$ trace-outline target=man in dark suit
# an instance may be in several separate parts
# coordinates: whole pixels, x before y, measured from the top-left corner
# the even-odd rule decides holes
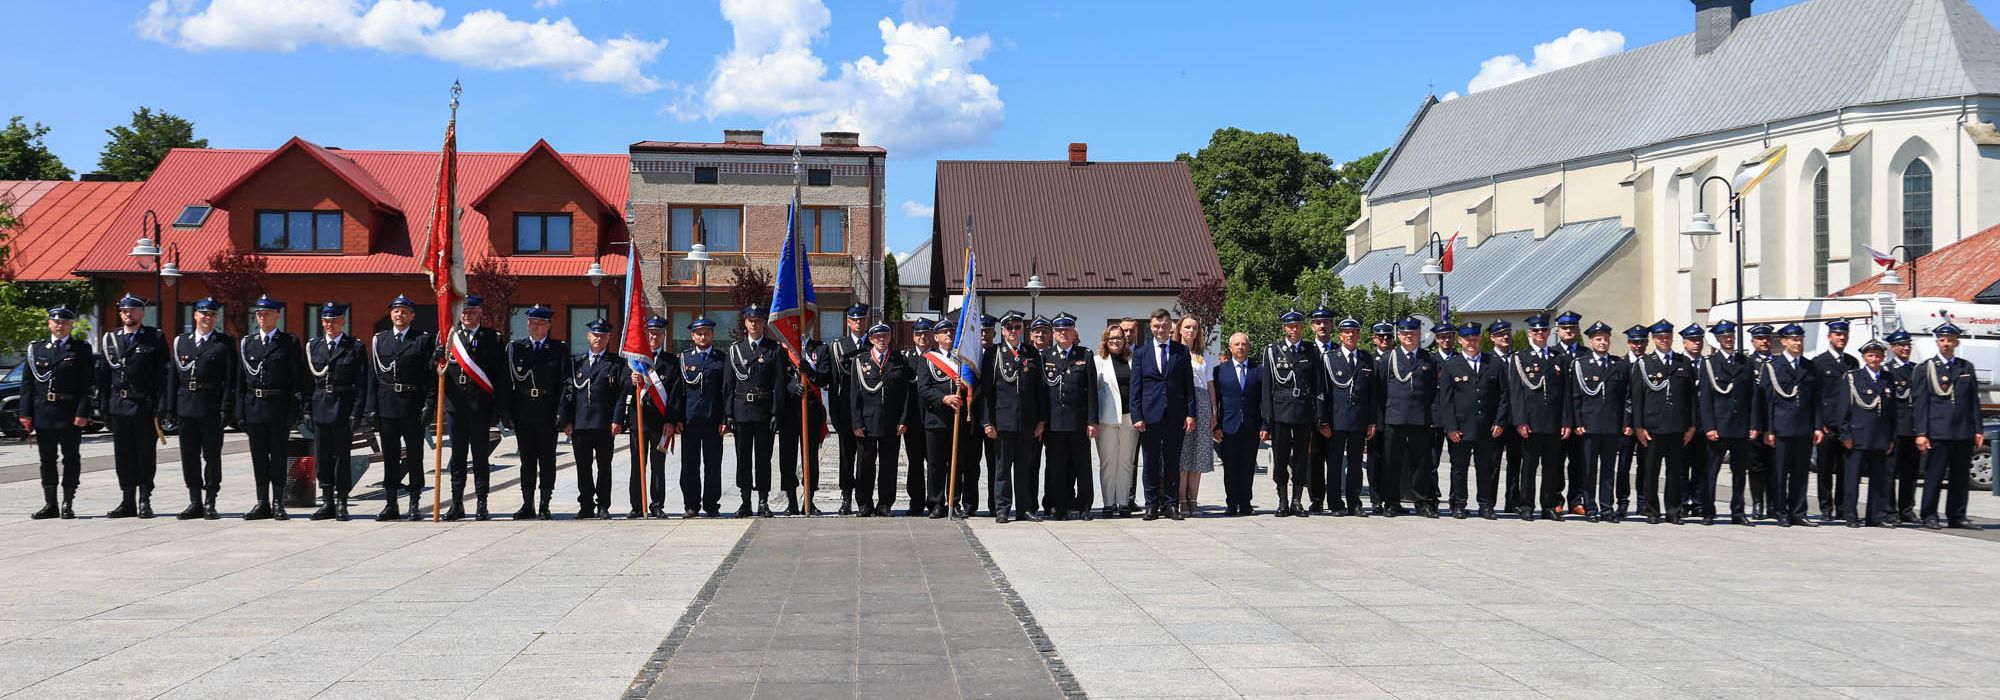
[[[96,367],[89,342],[72,336],[76,313],[64,305],[48,309],[46,322],[49,336],[32,342],[23,363],[28,365],[21,388],[19,421],[24,429],[33,433],[39,454],[41,483],[46,505],[30,517],[34,519],[74,519],[73,499],[80,482],[81,467],[80,450],[81,428],[87,424]],[[59,507],[57,497],[58,485],[63,493]]]
[[[1495,519],[1494,505],[1498,488],[1497,440],[1505,431],[1506,379],[1502,362],[1480,349],[1481,327],[1476,323],[1467,323],[1457,329],[1460,351],[1451,356],[1439,370],[1438,423],[1447,440],[1451,465],[1449,502],[1455,519],[1468,518],[1468,467],[1476,474],[1479,515],[1486,519]]]
[[[380,435],[386,505],[376,518],[379,522],[398,519],[397,492],[401,487],[408,495],[410,521],[419,519],[419,499],[425,485],[423,442],[432,429],[424,420],[436,408],[437,392],[435,380],[437,345],[432,334],[411,328],[416,304],[408,296],[398,295],[390,302],[388,310],[392,328],[376,333],[369,345],[376,384],[364,410],[364,419]]]
[[[927,375],[925,355],[932,349],[933,320],[919,317],[912,324],[912,346],[898,351],[898,355],[909,368],[914,381],[906,399],[905,424],[909,427],[903,438],[906,462],[904,482],[905,493],[911,504],[906,514],[913,517],[927,514],[929,506],[929,492],[926,484],[928,449],[926,443],[925,412],[917,378]]]
[[[929,519],[947,518],[963,519],[976,509],[977,458],[980,448],[969,387],[960,375],[961,364],[952,351],[958,320],[955,314],[947,314],[931,329],[935,348],[923,358],[924,368],[918,375],[926,430],[928,502]]]
[[[1362,487],[1367,445],[1376,433],[1378,420],[1376,400],[1377,382],[1375,353],[1359,348],[1361,322],[1349,316],[1337,322],[1339,343],[1321,354],[1322,375],[1324,379],[1325,427],[1329,433],[1325,441],[1326,475],[1329,503],[1335,516],[1366,517],[1362,504]]]
[[[494,425],[500,398],[509,396],[512,391],[504,343],[494,329],[484,326],[483,299],[469,294],[462,303],[457,325],[448,332],[437,351],[445,370],[444,401],[451,443],[448,461],[453,497],[444,519],[459,520],[464,517],[464,494],[469,453],[476,500],[475,519],[483,521],[490,518],[487,504],[491,472],[489,457],[496,444],[489,439],[489,429]]]
[[[1322,398],[1325,374],[1315,345],[1301,340],[1304,315],[1294,308],[1280,315],[1283,337],[1264,349],[1259,402],[1260,436],[1271,441],[1273,452],[1272,476],[1278,493],[1277,517],[1308,517],[1309,511],[1303,500],[1310,484],[1315,461],[1311,453],[1318,430],[1326,419]]]
[[[1822,520],[1854,521],[1857,514],[1841,510],[1839,505],[1850,500],[1848,492],[1857,485],[1845,479],[1846,449],[1837,425],[1829,422],[1822,426],[1826,438],[1817,445],[1814,469],[1817,486],[1817,500]],[[1821,387],[1830,389],[1843,384],[1847,374],[1860,366],[1857,359],[1846,352],[1850,327],[1848,320],[1838,319],[1826,323],[1826,350],[1812,358],[1811,365]],[[1848,398],[1836,391],[1828,390],[1819,395],[1821,420],[1831,421],[1837,410],[1836,404]]]
[[[724,377],[723,390],[726,397],[725,434],[734,433],[736,480],[742,498],[736,517],[749,517],[752,513],[752,491],[759,495],[757,514],[769,517],[768,496],[771,485],[772,450],[775,436],[773,423],[789,358],[781,345],[766,335],[766,310],[762,305],[750,304],[741,315],[746,337],[729,346],[726,354],[730,370]]]
[[[573,359],[556,420],[570,440],[576,458],[579,510],[576,519],[610,519],[612,457],[616,437],[622,433],[627,419],[628,402],[624,399],[630,394],[629,366],[611,347],[611,325],[600,318],[587,324],[587,350]]]
[[[1525,455],[1520,474],[1518,513],[1524,522],[1535,519],[1534,502],[1539,491],[1544,519],[1562,521],[1564,504],[1563,442],[1571,437],[1572,410],[1569,405],[1570,361],[1560,350],[1549,347],[1549,320],[1544,314],[1526,318],[1529,345],[1509,357],[1508,416],[1521,440]],[[1537,472],[1542,479],[1540,489],[1536,488]]]
[[[1893,477],[1887,454],[1894,449],[1898,425],[1895,376],[1885,370],[1882,363],[1889,347],[1878,340],[1870,340],[1860,349],[1864,365],[1847,373],[1828,393],[1840,397],[1833,405],[1835,414],[1829,421],[1838,427],[1840,439],[1848,453],[1843,477],[1849,486],[1844,492],[1841,510],[1850,529],[1864,526],[1856,487],[1864,475],[1869,483],[1865,520],[1868,526],[1893,528],[1895,516],[1893,509]]]
[[[313,454],[323,505],[311,515],[312,520],[349,520],[348,500],[352,487],[351,455],[354,425],[373,390],[372,363],[363,344],[345,331],[347,306],[330,301],[322,306],[320,322],[323,335],[310,343],[306,351],[307,364],[316,384],[308,407],[314,430]]]
[[[831,425],[837,434],[837,470],[842,499],[838,514],[843,516],[853,513],[855,490],[869,487],[856,482],[859,442],[855,435],[850,402],[847,396],[849,381],[840,373],[852,368],[851,359],[860,356],[869,346],[865,331],[871,308],[866,304],[857,302],[846,309],[844,316],[844,332],[832,341],[830,351],[835,363],[831,382],[825,386]],[[863,498],[864,503],[873,499]]]
[[[239,425],[248,439],[258,504],[244,514],[245,520],[264,519],[289,520],[284,502],[287,473],[287,443],[313,387],[299,339],[278,327],[285,304],[263,295],[251,305],[257,326],[239,342],[242,377],[237,413]],[[412,516],[415,511],[413,493]]]
[[[1378,513],[1391,518],[1404,513],[1402,503],[1404,479],[1419,472],[1422,461],[1430,457],[1438,372],[1431,354],[1420,350],[1418,344],[1423,324],[1414,318],[1407,318],[1397,324],[1398,346],[1387,351],[1377,361],[1376,374],[1382,387],[1381,421],[1385,434],[1385,464],[1376,471],[1375,493],[1384,501]],[[1430,518],[1438,517],[1435,508],[1419,505],[1418,514]]]
[[[1696,482],[1704,524],[1711,524],[1715,518],[1714,487],[1726,454],[1732,468],[1731,522],[1742,526],[1751,524],[1745,506],[1750,466],[1757,460],[1751,445],[1758,435],[1751,429],[1757,364],[1749,355],[1735,351],[1735,323],[1725,320],[1715,324],[1710,329],[1719,349],[1705,357],[1699,366],[1697,381],[1699,432],[1697,441],[1706,441],[1707,453],[1703,472]]]
[[[1127,390],[1134,428],[1139,434],[1148,504],[1144,520],[1155,520],[1163,514],[1174,521],[1183,520],[1177,501],[1182,441],[1186,432],[1192,428],[1196,411],[1191,359],[1186,348],[1172,338],[1173,324],[1171,315],[1166,309],[1156,309],[1150,316],[1151,338],[1137,347],[1133,354],[1130,385]]]
[[[681,384],[668,420],[676,424],[682,443],[680,452],[681,468],[679,481],[684,503],[684,520],[703,512],[709,517],[720,515],[722,442],[728,396],[722,392],[728,370],[727,360],[713,345],[715,322],[699,316],[688,325],[693,347],[681,353],[678,378]]]
[[[1674,330],[1672,323],[1662,320],[1648,328],[1655,345],[1653,351],[1642,356],[1632,369],[1631,397],[1633,429],[1644,453],[1638,474],[1639,490],[1649,498],[1649,507],[1645,514],[1649,523],[1658,524],[1662,519],[1662,510],[1667,521],[1677,525],[1682,523],[1686,484],[1685,462],[1687,445],[1692,441],[1695,425],[1694,373],[1688,364],[1676,361],[1671,347]],[[1664,496],[1658,488],[1663,467],[1667,481]]]
[[[503,420],[511,423],[521,461],[521,483],[523,506],[512,516],[517,520],[533,519],[550,520],[553,516],[549,509],[556,477],[557,421],[564,387],[571,377],[572,357],[565,342],[549,336],[554,312],[547,304],[535,304],[526,311],[527,336],[513,340],[508,347],[510,380],[512,385],[511,399],[503,413]],[[413,503],[412,518],[416,509]]]
[[[177,516],[181,519],[203,518],[213,520],[219,517],[215,503],[221,480],[221,444],[225,424],[232,421],[239,363],[234,339],[217,327],[217,316],[223,305],[211,298],[194,303],[194,331],[178,336],[173,344],[173,382],[175,391],[169,396],[180,424],[181,459],[184,479],[190,495],[190,506]]]
[[[1585,515],[1587,510],[1583,504],[1589,499],[1592,487],[1589,482],[1590,470],[1585,461],[1583,441],[1572,438],[1563,439],[1562,449],[1563,473],[1567,483],[1565,504],[1560,509],[1571,515]],[[1565,309],[1556,316],[1552,347],[1563,355],[1566,368],[1573,368],[1575,359],[1587,353],[1588,348],[1580,333],[1582,316],[1576,312]],[[1573,401],[1577,387],[1571,386],[1565,389]]]
[[[1074,317],[1064,312],[1051,321],[1053,344],[1041,351],[1046,424],[1042,437],[1048,456],[1046,505],[1054,520],[1089,520],[1092,500],[1091,440],[1096,437],[1099,408],[1097,401],[1095,364],[1089,350],[1078,345]]]
[[[150,498],[155,486],[158,427],[157,412],[170,388],[167,366],[170,353],[161,330],[142,324],[147,301],[127,293],[117,304],[120,327],[101,335],[97,388],[106,422],[113,439],[115,466],[121,493],[120,504],[106,515],[111,518],[153,517]]]
[[[1917,514],[1917,494],[1922,475],[1923,452],[1917,449],[1915,443],[1916,434],[1914,398],[1914,385],[1917,363],[1911,362],[1912,336],[1908,331],[1900,328],[1885,336],[1892,355],[1884,362],[1885,370],[1895,377],[1898,428],[1896,446],[1890,453],[1895,481],[1895,500],[1896,522],[1905,525],[1918,525],[1920,520]]]
[[[1944,510],[1947,523],[1953,529],[1979,529],[1967,519],[1971,454],[1985,448],[1985,436],[1980,422],[1978,388],[1975,367],[1956,353],[1963,331],[1949,320],[1933,329],[1938,353],[1912,372],[1916,377],[1915,402],[1918,449],[1926,453],[1922,510],[1923,525],[1928,529],[1941,529],[1938,517],[1940,495],[1945,494]]]
[[[821,466],[820,451],[827,433],[829,411],[819,390],[837,382],[839,368],[830,346],[815,337],[807,337],[799,354],[801,363],[792,363],[787,353],[781,381],[784,389],[776,406],[776,450],[779,484],[788,499],[784,515],[823,515],[816,505],[816,493],[824,472]],[[811,467],[810,481],[806,484],[805,504],[802,512],[797,494],[803,478],[802,461]],[[803,407],[805,418],[800,418]]]
[[[1008,311],[1001,320],[1002,342],[986,348],[982,391],[977,403],[984,434],[999,445],[998,460],[992,464],[995,521],[1005,524],[1017,514],[1023,520],[1040,521],[1038,501],[1039,440],[1046,426],[1040,390],[1042,382],[1041,359],[1037,350],[1024,344],[1025,316],[1017,311]]]
[[[1629,404],[1630,363],[1626,359],[1609,354],[1611,327],[1599,320],[1585,331],[1588,343],[1582,354],[1572,360],[1571,370],[1576,392],[1571,403],[1573,439],[1583,443],[1586,479],[1585,516],[1587,522],[1620,522],[1624,514],[1615,506],[1621,474],[1618,464],[1619,447],[1631,432]]]
[[[1820,409],[1818,376],[1806,359],[1802,357],[1804,329],[1797,324],[1788,324],[1777,332],[1784,351],[1766,363],[1758,384],[1762,400],[1754,426],[1764,437],[1765,444],[1775,449],[1769,472],[1770,506],[1773,516],[1781,527],[1799,526],[1818,527],[1808,516],[1804,489],[1811,471],[1811,449],[1824,438],[1823,420],[1817,415]]]
[[[1251,356],[1251,346],[1247,334],[1239,332],[1229,338],[1229,360],[1215,365],[1211,381],[1216,393],[1214,438],[1219,444],[1218,451],[1223,466],[1226,510],[1228,516],[1254,515],[1252,504],[1257,451],[1260,443],[1260,430],[1264,423],[1262,413],[1263,375],[1257,363]]]
[[[887,324],[877,323],[866,332],[867,345],[846,361],[841,374],[849,385],[843,392],[849,403],[848,411],[858,453],[855,465],[854,490],[859,493],[859,517],[888,517],[894,501],[898,443],[906,428],[904,420],[912,375],[910,368],[889,350],[891,330]]]
[[[674,394],[677,384],[668,382],[679,375],[677,366],[678,356],[667,344],[668,321],[658,316],[650,316],[646,321],[646,336],[653,375],[661,379],[655,387],[652,378],[635,372],[628,379],[636,386],[645,386],[640,393],[644,398],[630,411],[636,418],[628,442],[628,501],[630,508],[627,519],[664,518],[666,444],[674,439],[676,428],[666,415],[677,398]],[[644,449],[645,471],[642,479],[638,461]]]

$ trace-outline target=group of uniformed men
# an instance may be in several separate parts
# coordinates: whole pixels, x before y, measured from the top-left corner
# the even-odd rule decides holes
[[[734,438],[738,516],[768,516],[774,451],[788,514],[814,514],[818,453],[829,424],[836,436],[840,515],[889,516],[894,503],[899,448],[908,455],[906,515],[939,518],[977,513],[981,457],[990,473],[988,510],[999,520],[1089,519],[1093,501],[1090,438],[1096,435],[1098,378],[1072,318],[980,317],[985,353],[976,372],[962,372],[950,353],[957,319],[918,320],[914,348],[891,349],[891,331],[860,304],[846,309],[845,332],[831,343],[809,338],[796,361],[767,331],[764,309],[753,304],[742,313],[744,338],[719,349],[712,320],[690,322],[691,348],[668,349],[663,318],[646,322],[658,379],[629,370],[603,320],[592,321],[581,353],[549,335],[553,310],[539,304],[526,311],[528,334],[507,343],[485,325],[481,299],[469,296],[443,341],[411,327],[416,304],[400,295],[388,304],[391,326],[365,343],[346,332],[346,307],[331,302],[320,309],[320,334],[304,344],[276,326],[285,304],[264,296],[253,304],[256,328],[240,342],[217,329],[217,301],[195,303],[193,331],[171,338],[142,323],[147,301],[128,295],[118,302],[119,325],[92,344],[72,336],[74,310],[50,309],[47,338],[30,346],[20,421],[36,435],[46,504],[33,518],[71,518],[80,469],[78,440],[94,390],[113,437],[121,501],[108,517],[151,517],[159,415],[176,418],[188,505],[177,517],[217,519],[221,431],[232,424],[248,435],[257,500],[244,519],[285,519],[286,441],[306,416],[322,505],[311,518],[348,520],[353,432],[361,423],[381,438],[386,503],[377,520],[419,519],[426,414],[442,409],[450,436],[451,521],[465,518],[467,471],[474,486],[473,518],[487,520],[493,423],[513,427],[521,462],[519,519],[550,519],[558,431],[569,437],[577,462],[578,518],[610,518],[614,441],[631,434],[630,518],[664,517],[665,456],[678,439],[683,518],[721,514],[723,438]],[[1279,516],[1336,515],[1416,515],[1497,518],[1496,503],[1524,519],[1620,522],[1636,511],[1650,522],[1716,521],[1714,485],[1725,460],[1731,467],[1730,522],[1814,526],[1806,498],[1808,476],[1817,474],[1820,520],[1878,526],[1970,527],[1966,514],[1970,454],[1983,447],[1973,367],[1954,354],[1961,331],[1949,321],[1936,327],[1937,355],[1913,362],[1909,334],[1899,331],[1847,354],[1848,322],[1827,322],[1827,350],[1802,358],[1803,327],[1750,327],[1751,352],[1736,349],[1734,324],[1631,326],[1624,354],[1611,350],[1612,327],[1570,313],[1526,318],[1527,347],[1514,350],[1509,322],[1435,326],[1435,348],[1419,348],[1421,322],[1375,323],[1371,347],[1361,346],[1361,323],[1322,307],[1282,314],[1283,337],[1257,356],[1233,358],[1239,388],[1246,368],[1257,376],[1253,428],[1272,447]],[[1168,424],[1169,459],[1147,452],[1148,518],[1182,516],[1171,500],[1179,433]],[[1232,484],[1229,515],[1249,515],[1248,495]],[[1162,334],[1155,363],[1164,375],[1172,343]],[[1104,515],[1132,514],[1106,493]],[[1449,462],[1449,491],[1439,488],[1439,463]],[[1197,400],[1163,382],[1175,402]],[[1144,393],[1136,370],[1127,396]]]
[[[1725,461],[1731,466],[1730,522],[1745,525],[1768,516],[1781,526],[1817,526],[1806,499],[1808,476],[1817,476],[1818,520],[1865,526],[1971,527],[1966,515],[1971,453],[1984,447],[1973,367],[1955,353],[1962,330],[1948,321],[1933,328],[1938,353],[1920,363],[1911,358],[1911,334],[1899,330],[1848,354],[1848,321],[1827,321],[1825,351],[1802,357],[1805,329],[1797,324],[1749,327],[1752,351],[1738,351],[1735,323],[1677,328],[1667,321],[1625,329],[1626,351],[1613,351],[1612,327],[1600,321],[1580,329],[1581,316],[1570,312],[1526,318],[1527,348],[1512,348],[1511,323],[1436,325],[1434,348],[1418,348],[1423,324],[1413,319],[1373,324],[1373,348],[1360,347],[1361,324],[1322,307],[1309,314],[1316,338],[1301,339],[1306,314],[1293,309],[1282,316],[1285,338],[1266,349],[1267,406],[1282,516],[1319,511],[1322,482],[1336,514],[1361,516],[1359,477],[1369,475],[1374,514],[1395,516],[1410,502],[1419,516],[1439,518],[1441,499],[1456,518],[1496,519],[1496,501],[1525,521],[1579,516],[1590,522],[1621,522],[1636,511],[1649,522],[1716,521],[1715,483]],[[1437,471],[1441,458],[1449,463],[1449,492],[1441,492]],[[1476,510],[1469,506],[1468,472],[1476,478]],[[1309,482],[1313,504],[1304,507],[1300,482]],[[1938,516],[1940,494],[1946,494],[1943,523]]]

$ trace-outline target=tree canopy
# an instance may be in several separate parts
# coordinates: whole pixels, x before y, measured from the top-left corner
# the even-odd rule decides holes
[[[50,129],[38,122],[31,125],[26,123],[23,116],[11,116],[5,127],[0,129],[0,180],[70,180],[74,175],[42,141]]]
[[[170,149],[179,147],[208,148],[208,140],[194,138],[194,126],[189,120],[164,111],[156,112],[143,105],[134,112],[129,125],[110,128],[106,132],[110,137],[100,156],[99,170],[121,181],[140,181],[148,178]]]

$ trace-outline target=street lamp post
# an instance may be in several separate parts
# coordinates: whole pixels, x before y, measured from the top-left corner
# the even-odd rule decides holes
[[[707,292],[706,269],[712,259],[708,252],[704,243],[698,242],[692,244],[685,260],[697,266],[700,291],[700,316],[704,318],[708,309]]]
[[[143,272],[149,258],[155,263],[156,288],[153,301],[157,304],[162,302],[162,287],[165,280],[162,274],[164,271],[159,264],[163,251],[160,245],[162,231],[156,211],[149,209],[143,212],[140,224],[142,232],[130,253],[137,261]],[[163,311],[158,318],[163,327],[170,330],[172,326],[166,326],[166,317]],[[179,274],[177,269],[175,275]]]
[[[1400,320],[1399,311],[1399,303],[1408,293],[1402,280],[1403,274],[1400,268],[1400,263],[1393,263],[1390,270],[1390,284],[1389,293],[1391,297],[1391,322]]]
[[[1445,247],[1447,243],[1440,233],[1434,231],[1430,236],[1430,241],[1427,247],[1432,252],[1432,257],[1420,270],[1420,274],[1430,279],[1437,286],[1440,299],[1440,323],[1450,323],[1449,300],[1445,293],[1444,280],[1446,273],[1441,266],[1441,260],[1446,251]]]
[[[1031,273],[1025,287],[1031,297],[1031,303],[1030,318],[1038,317],[1038,299],[1040,294],[1046,287],[1038,273],[1038,257],[1031,259]]]
[[[1910,260],[1905,264],[1909,271],[1910,297],[1914,299],[1918,296],[1916,260],[1916,256],[1911,256]],[[1891,267],[1884,272],[1880,280],[1880,285],[1884,287],[1892,287],[1901,286],[1902,281],[1895,268]],[[1905,256],[1912,252],[1904,245],[1898,245],[1891,248],[1889,252],[1893,259],[1900,250]]]
[[[595,290],[594,309],[602,309],[601,284],[606,275],[599,259],[594,259],[587,271],[586,275]]]
[[[162,313],[163,329],[171,328],[166,334],[170,337],[178,332],[178,298],[177,281],[182,275],[178,263],[178,246],[177,242],[169,246],[169,259],[160,266],[158,276],[167,288],[176,290],[172,304],[164,304]],[[175,324],[170,326],[166,324]]]
[[[1742,202],[1733,183],[1728,178],[1712,174],[1697,187],[1696,211],[1682,235],[1699,238],[1721,235],[1703,206],[1705,191],[1709,183],[1719,181],[1723,183],[1728,194],[1729,236],[1735,247],[1735,320],[1734,338],[1739,352],[1745,347],[1743,343],[1744,289],[1744,249],[1742,215]]]

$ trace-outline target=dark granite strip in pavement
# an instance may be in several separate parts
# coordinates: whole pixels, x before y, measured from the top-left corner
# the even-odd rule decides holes
[[[920,519],[788,518],[760,522],[704,597],[708,600],[682,641],[638,678],[633,688],[648,685],[647,698],[837,698],[894,697],[905,700],[977,698],[1063,698],[1068,696],[980,556],[958,524]]]

